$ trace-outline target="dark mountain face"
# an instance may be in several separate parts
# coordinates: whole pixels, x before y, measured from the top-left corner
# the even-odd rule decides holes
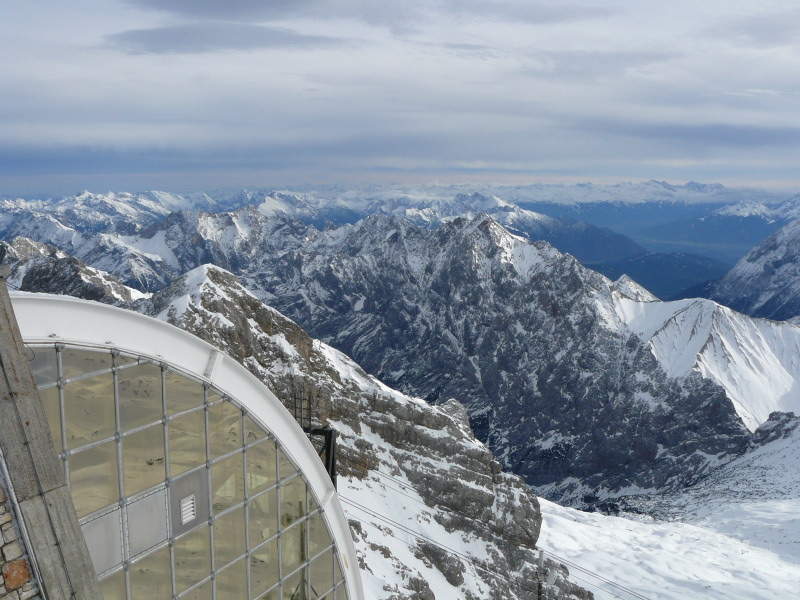
[[[800,221],[793,221],[773,234],[752,250],[734,266],[728,274],[713,287],[708,297],[736,310],[752,316],[780,320],[786,320],[800,315]]]
[[[613,322],[613,290],[609,281],[544,243],[532,244],[511,236],[491,219],[457,220],[430,232],[395,218],[371,217],[356,225],[323,234],[306,247],[286,253],[273,263],[271,271],[250,274],[248,285],[315,334],[355,358],[367,370],[393,386],[437,403],[453,396],[467,406],[475,432],[515,471],[548,496],[575,502],[635,487],[656,488],[688,482],[707,467],[706,456],[738,451],[748,436],[721,388],[695,375],[681,380],[667,378],[646,346],[635,336]]]

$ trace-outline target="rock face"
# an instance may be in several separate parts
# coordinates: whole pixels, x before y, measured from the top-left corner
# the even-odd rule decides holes
[[[141,292],[126,286],[115,277],[103,271],[88,266],[81,261],[64,253],[52,246],[47,245],[22,237],[17,237],[9,247],[7,262],[12,268],[13,274],[9,281],[13,286],[32,292],[48,292],[55,290],[62,294],[108,303],[129,302],[147,296]]]
[[[712,290],[710,297],[714,300],[748,315],[778,320],[787,320],[800,314],[800,220],[790,223],[767,238],[737,263],[731,270]]]
[[[431,232],[394,217],[370,217],[358,223],[321,234],[301,249],[283,253],[269,271],[250,275],[248,285],[322,339],[340,349],[388,384],[435,403],[454,396],[466,405],[478,438],[486,440],[506,465],[548,497],[579,504],[609,495],[686,484],[709,467],[709,457],[740,452],[748,436],[723,388],[692,373],[668,378],[647,344],[621,323],[613,308],[619,297],[612,283],[541,241],[533,244],[510,234],[490,218],[456,219]]]
[[[532,243],[512,235],[489,217],[456,218],[431,231],[396,216],[371,216],[353,225],[320,231],[282,216],[267,217],[251,206],[232,213],[175,213],[132,236],[104,236],[114,248],[98,244],[84,254],[97,268],[107,268],[126,283],[170,281],[199,262],[210,261],[237,270],[248,288],[321,338],[348,354],[387,384],[435,403],[454,397],[465,404],[478,437],[488,443],[504,464],[550,497],[576,504],[641,488],[655,489],[687,483],[707,469],[709,458],[737,452],[747,435],[721,388],[692,374],[668,378],[647,345],[614,316],[615,289],[609,281],[543,242]]]

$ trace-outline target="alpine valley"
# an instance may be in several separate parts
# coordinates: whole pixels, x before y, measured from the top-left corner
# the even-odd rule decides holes
[[[0,201],[0,236],[8,242],[13,284],[24,291],[69,294],[138,310],[173,323],[223,348],[287,401],[300,394],[314,399],[317,419],[337,429],[342,443],[339,490],[348,511],[369,597],[391,599],[530,598],[538,586],[537,551],[546,551],[547,590],[552,598],[787,598],[800,587],[800,539],[795,516],[800,508],[800,420],[800,330],[794,324],[745,316],[706,298],[663,302],[625,273],[613,281],[584,265],[623,262],[649,252],[625,235],[581,221],[534,212],[532,206],[614,206],[634,213],[661,184],[647,187],[580,186],[535,191],[531,188],[331,188],[203,194],[85,194],[54,200],[10,199]],[[738,215],[755,192],[689,184],[673,187],[672,211]],[[720,283],[714,297],[758,315],[746,298],[727,298],[720,290],[736,290],[735,270],[761,260],[790,275],[791,255],[775,267],[775,247],[790,247],[796,237],[790,223],[747,257]],[[791,223],[790,203],[772,198],[766,203]],[[760,285],[785,300],[784,287]]]

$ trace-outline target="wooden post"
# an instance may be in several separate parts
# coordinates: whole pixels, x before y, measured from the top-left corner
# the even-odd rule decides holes
[[[0,264],[0,448],[29,539],[31,558],[37,564],[43,596],[49,600],[102,600],[96,576],[67,485],[62,464],[57,455],[41,401],[26,354],[7,288],[8,267]]]

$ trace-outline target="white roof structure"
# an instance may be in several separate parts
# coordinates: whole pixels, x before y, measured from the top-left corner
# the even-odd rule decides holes
[[[249,418],[263,430],[277,451],[279,472],[285,456],[297,472],[292,474],[306,482],[303,493],[305,512],[285,527],[291,533],[301,529],[294,523],[303,523],[302,559],[296,564],[284,557],[279,583],[271,586],[266,595],[255,591],[248,564],[256,550],[252,541],[244,552],[231,560],[231,564],[243,564],[241,573],[246,573],[249,598],[271,598],[270,593],[281,593],[278,586],[289,585],[285,580],[292,579],[292,585],[311,576],[315,558],[308,550],[314,548],[308,529],[313,528],[312,518],[324,523],[331,541],[327,551],[334,556],[334,568],[340,578],[329,590],[313,592],[308,583],[302,583],[310,592],[300,597],[359,600],[364,598],[357,561],[349,528],[333,485],[315,450],[302,430],[277,398],[259,381],[241,365],[209,344],[169,324],[119,308],[64,296],[17,293],[12,295],[12,303],[23,339],[28,346],[43,357],[53,355],[53,374],[49,381],[39,381],[40,390],[52,390],[52,398],[60,398],[61,436],[57,435],[58,425],[51,422],[57,451],[66,465],[78,464],[77,459],[100,447],[119,448],[134,447],[123,445],[147,428],[158,436],[163,428],[166,448],[163,452],[167,464],[165,481],[150,486],[147,491],[138,491],[129,498],[124,494],[121,500],[100,508],[90,503],[84,512],[76,505],[90,550],[95,540],[103,536],[96,531],[104,523],[122,523],[119,527],[125,529],[134,515],[133,506],[138,501],[143,508],[148,497],[150,505],[167,504],[165,512],[169,530],[148,550],[135,555],[133,549],[136,532],[124,533],[124,546],[117,558],[112,558],[104,548],[101,556],[96,549],[92,555],[99,578],[123,582],[120,598],[137,597],[132,591],[131,575],[113,577],[129,571],[136,561],[160,548],[166,557],[173,555],[172,544],[188,529],[177,526],[175,514],[169,515],[169,505],[182,477],[170,478],[170,451],[168,425],[181,416],[168,413],[165,399],[163,415],[159,413],[153,422],[124,431],[120,426],[118,393],[120,373],[147,365],[151,369],[161,368],[162,389],[167,390],[164,377],[178,377],[201,389],[199,405],[180,414],[208,414],[210,410],[228,400],[241,411],[241,432]],[[113,398],[108,402],[116,402],[116,425],[105,439],[68,440],[64,398],[71,387],[101,376],[113,382]],[[126,364],[108,361],[109,367],[103,375],[100,371],[69,377],[62,370],[62,362],[69,358],[70,352],[84,356],[86,352],[108,352],[112,357],[126,356]],[[241,447],[217,458],[208,453],[193,467],[185,467],[190,474],[203,472],[206,482],[213,480],[217,464],[221,472],[224,459],[234,458],[244,465],[244,480],[248,477],[247,466],[249,446],[246,435],[240,433]],[[214,543],[212,523],[238,512],[251,516],[248,503],[252,496],[243,482],[239,500],[209,517],[212,547]],[[223,576],[214,570],[225,572],[229,565],[212,559],[207,588],[217,590],[214,580]],[[282,501],[289,497],[289,487],[284,493],[280,476],[276,476],[274,497],[280,511]],[[180,513],[185,519],[194,509],[194,497],[180,499]],[[172,596],[183,598],[206,597],[192,595],[196,590],[190,586],[185,594],[177,590],[173,573]],[[129,464],[118,449],[120,489],[124,490],[123,466]],[[274,535],[275,540],[284,537],[288,548],[289,534],[279,524]],[[207,391],[204,401],[202,389],[214,391],[216,399],[212,405]],[[217,511],[210,491],[207,510]],[[213,433],[207,424],[206,449]],[[213,598],[223,598],[222,592],[213,591]],[[246,515],[244,529],[252,525]],[[53,413],[58,420],[58,404]],[[173,572],[177,560],[173,557]],[[233,566],[226,572],[233,573]],[[282,545],[275,541],[276,548]]]

